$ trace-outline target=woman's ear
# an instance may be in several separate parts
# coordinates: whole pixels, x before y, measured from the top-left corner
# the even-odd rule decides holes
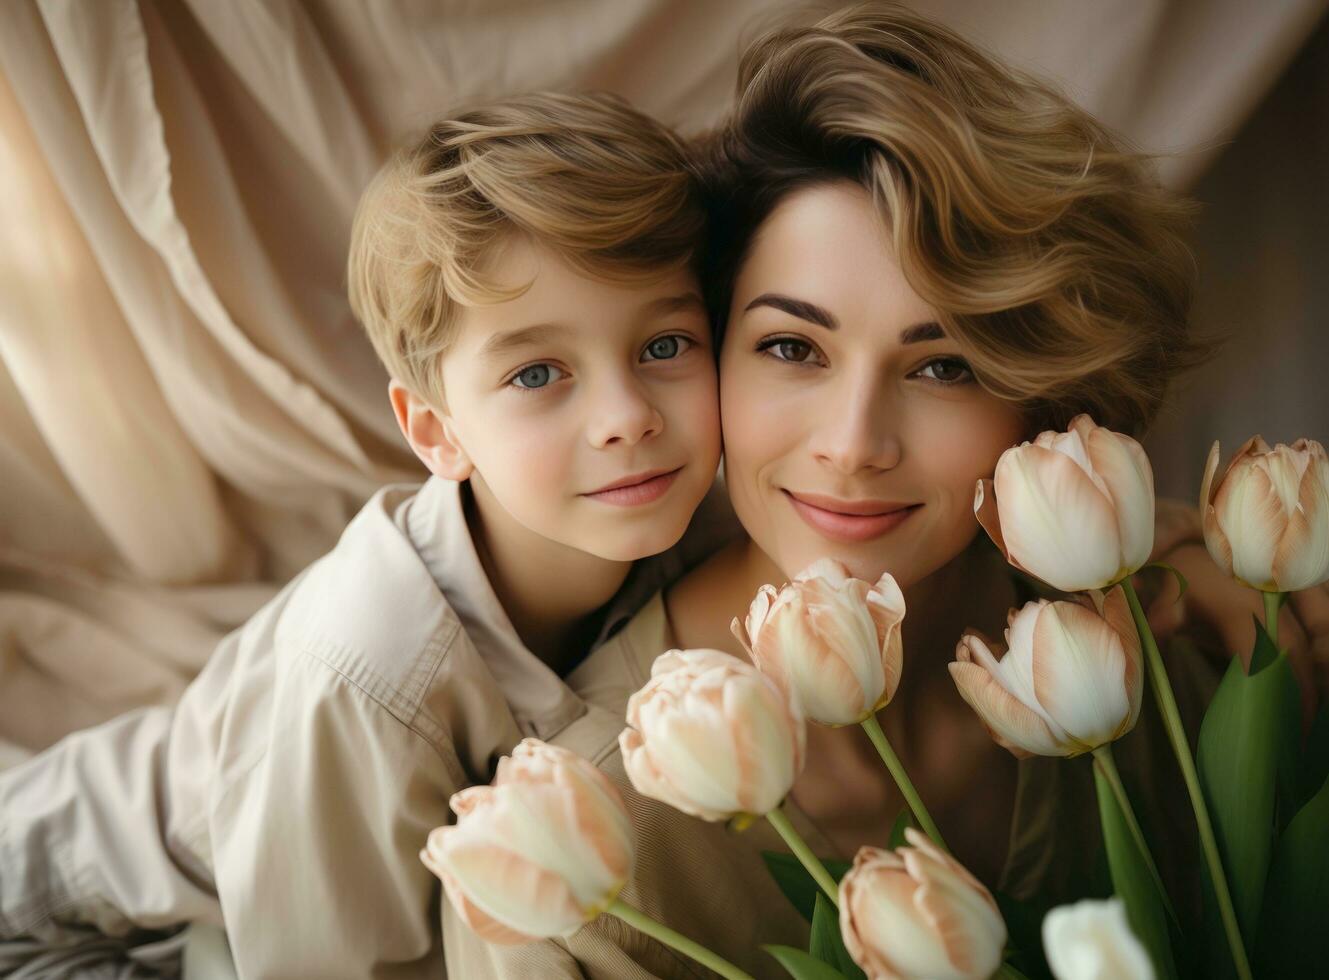
[[[389,397],[398,425],[410,447],[431,473],[445,479],[460,481],[468,479],[475,467],[457,438],[454,423],[445,410],[434,406],[395,379],[389,381]]]

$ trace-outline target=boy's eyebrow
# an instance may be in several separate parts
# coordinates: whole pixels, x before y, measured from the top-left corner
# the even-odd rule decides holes
[[[568,330],[565,325],[554,323],[539,323],[491,335],[481,346],[479,356],[486,358],[495,358],[519,348],[549,341],[554,335]],[[641,317],[659,316],[696,307],[705,313],[705,304],[697,293],[690,291],[682,294],[657,298],[643,305],[640,310]]]
[[[768,306],[833,331],[839,329],[838,320],[830,312],[815,304],[779,294],[765,293],[752,300],[744,309],[745,313],[759,306]],[[913,325],[904,329],[899,336],[900,346],[942,339],[946,337],[944,329],[939,323],[932,321]]]
[[[480,348],[479,356],[489,358],[497,357],[519,348],[547,341],[552,335],[565,331],[566,327],[551,323],[540,323],[491,335]]]
[[[703,312],[707,311],[701,296],[692,290],[684,293],[671,296],[661,297],[644,304],[641,310],[642,314],[648,316],[665,315],[695,308]]]

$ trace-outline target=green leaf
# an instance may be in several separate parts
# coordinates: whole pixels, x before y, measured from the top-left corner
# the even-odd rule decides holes
[[[1313,722],[1302,754],[1297,793],[1298,807],[1305,805],[1329,776],[1329,704],[1323,704],[1320,708]]]
[[[894,849],[907,844],[903,831],[908,827],[917,827],[909,807],[905,806],[898,813],[891,830],[888,847]]]
[[[1278,977],[1321,976],[1329,957],[1329,930],[1325,911],[1329,906],[1329,779],[1316,793],[1293,818],[1279,840],[1269,875],[1259,941],[1255,953],[1259,976]]]
[[[1201,726],[1196,763],[1200,782],[1208,807],[1241,932],[1248,946],[1255,936],[1276,827],[1276,803],[1281,795],[1286,809],[1295,794],[1295,769],[1299,719],[1298,693],[1286,655],[1276,650],[1259,620],[1249,675],[1243,670],[1239,658],[1233,658],[1207,710]]]
[[[1175,567],[1167,563],[1160,561],[1156,561],[1143,566],[1143,568],[1161,568],[1171,573],[1177,579],[1179,586],[1178,602],[1183,595],[1184,596],[1188,588],[1188,582],[1185,576]]]
[[[763,850],[762,855],[768,870],[785,896],[809,923],[813,919],[816,897],[821,892],[815,881],[795,856],[787,853]],[[850,862],[823,859],[823,863],[830,875],[837,881],[851,868]]]
[[[1123,900],[1130,926],[1149,954],[1158,977],[1175,980],[1178,976],[1171,946],[1165,898],[1158,890],[1145,858],[1141,853],[1107,779],[1095,765],[1094,772],[1103,837],[1115,892]]]
[[[846,980],[843,975],[832,967],[801,950],[789,946],[768,944],[760,947],[776,959],[795,980]]]
[[[820,892],[815,899],[815,907],[812,924],[809,952],[818,959],[834,967],[850,980],[866,980],[866,976],[853,960],[844,944],[840,929],[839,912]]]

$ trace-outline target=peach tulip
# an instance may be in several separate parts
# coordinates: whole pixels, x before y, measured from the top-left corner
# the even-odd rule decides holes
[[[609,907],[629,877],[634,861],[634,837],[627,810],[614,784],[591,763],[565,749],[527,738],[499,763],[493,784],[467,788],[453,795],[449,804],[458,817],[456,824],[432,830],[420,859],[442,880],[447,896],[463,921],[483,939],[500,944],[524,943],[547,937],[569,935]]]
[[[1201,517],[1206,547],[1216,563],[1239,582],[1265,592],[1290,592],[1310,588],[1329,579],[1329,464],[1322,444],[1302,438],[1289,446],[1279,443],[1272,449],[1257,435],[1238,449],[1218,480],[1214,479],[1219,465],[1220,443],[1215,442],[1208,457],[1200,498]]]
[[[1155,973],[1146,950],[1130,929],[1121,899],[1087,900],[1051,909],[1044,918],[1042,929],[1044,949],[1049,966],[1057,980],[1117,980],[1122,977],[1137,980],[1153,980]]]
[[[1081,602],[1035,600],[1009,613],[1005,654],[998,659],[981,637],[967,632],[957,645],[957,660],[948,667],[961,695],[980,717],[995,739],[1019,758],[1032,755],[1073,757],[1111,742],[1132,730],[1139,715],[1143,688],[1141,645],[1120,585],[1106,595],[1094,591]]]
[[[711,821],[764,815],[774,810],[788,793],[804,762],[806,730],[801,712],[772,679],[744,661],[719,650],[670,650],[656,659],[648,683],[628,700],[627,724],[619,739],[628,777],[639,792],[695,816]]]
[[[845,565],[832,559],[822,559],[795,576],[794,581],[777,590],[763,585],[752,602],[743,628],[735,618],[731,627],[759,669],[775,679],[799,703],[807,719],[834,726],[860,723],[891,700],[899,683],[902,664],[901,623],[906,611],[901,591],[890,573],[883,574],[875,585],[852,577]]]
[[[1045,431],[1034,440],[1006,450],[998,460],[993,479],[978,481],[974,506],[977,518],[1010,563],[1064,592],[1105,588],[1146,565],[1155,540],[1153,471],[1140,444],[1130,437],[1098,426],[1083,413],[1072,420],[1066,432]]]
[[[840,928],[845,945],[853,960],[873,980],[988,980],[1001,964],[1007,931],[992,895],[968,870],[912,826],[904,831],[909,845],[892,851],[866,846],[859,849],[852,867],[839,883]]]

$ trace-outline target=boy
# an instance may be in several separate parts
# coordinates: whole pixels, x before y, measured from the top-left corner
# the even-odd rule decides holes
[[[335,547],[222,644],[174,709],[145,709],[72,737],[0,777],[0,940],[28,935],[47,945],[64,945],[91,931],[117,936],[189,920],[225,925],[240,976],[442,976],[437,882],[416,856],[430,828],[448,821],[448,796],[464,785],[489,781],[492,764],[526,734],[549,739],[586,709],[559,677],[701,549],[681,544],[658,562],[632,564],[676,546],[715,476],[719,453],[716,381],[707,320],[693,264],[704,215],[679,142],[659,125],[609,96],[537,95],[500,102],[445,121],[389,162],[362,198],[353,231],[349,270],[351,302],[391,377],[389,396],[403,435],[433,476],[421,487],[385,487],[369,501]]]

